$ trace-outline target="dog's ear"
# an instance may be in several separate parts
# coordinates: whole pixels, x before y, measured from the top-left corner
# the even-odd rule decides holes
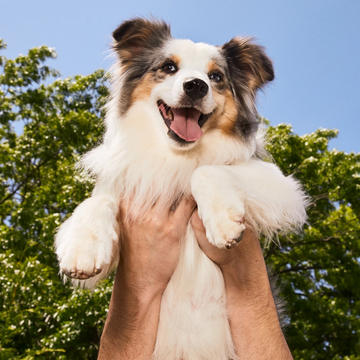
[[[141,18],[137,18],[123,22],[113,33],[113,38],[114,40],[113,47],[117,52],[124,66],[127,62],[131,62],[135,58],[142,55],[146,55],[147,50],[153,50],[162,46],[165,41],[172,37],[169,25],[162,21],[155,20],[151,21]]]
[[[221,49],[226,59],[228,66],[231,78],[233,82],[244,80],[246,84],[253,94],[268,82],[274,80],[274,72],[272,62],[266,55],[263,47],[255,44],[252,38],[246,37],[236,37],[231,40],[222,46]]]

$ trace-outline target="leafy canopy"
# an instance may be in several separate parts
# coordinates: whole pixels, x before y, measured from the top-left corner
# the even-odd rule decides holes
[[[73,289],[67,284],[63,284],[58,274],[58,266],[53,250],[54,231],[84,198],[90,195],[93,183],[76,173],[74,166],[82,154],[96,145],[103,131],[102,108],[107,92],[104,82],[104,73],[100,70],[90,75],[60,79],[58,72],[45,65],[56,55],[53,49],[43,46],[13,60],[0,56],[0,222],[0,359],[96,359],[100,337],[106,316],[112,288],[112,279],[103,281],[93,293],[85,290]],[[288,304],[287,337],[295,359],[360,359],[360,288],[357,281],[360,277],[360,222],[360,155],[328,149],[328,142],[337,135],[337,131],[321,129],[308,135],[298,136],[292,132],[291,126],[282,124],[268,129],[270,141],[269,152],[285,174],[292,174],[302,182],[313,202],[309,210],[309,224],[301,234],[281,238],[281,249],[274,244],[264,250],[265,257],[279,276],[283,294]],[[13,130],[16,123],[23,124],[22,134]],[[5,48],[4,42],[0,40],[0,50]]]

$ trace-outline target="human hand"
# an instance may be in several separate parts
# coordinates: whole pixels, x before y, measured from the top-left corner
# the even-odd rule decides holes
[[[120,215],[124,217],[121,222],[122,245],[120,261],[115,279],[114,287],[104,330],[101,340],[98,360],[137,359],[150,359],[154,350],[158,325],[162,292],[166,287],[176,267],[179,256],[179,241],[184,235],[192,213],[196,205],[192,198],[183,198],[175,211],[161,208],[158,203],[141,219],[133,216],[129,218],[124,216],[128,211],[131,204],[125,203],[121,204]]]
[[[250,229],[245,230],[243,238],[237,246],[231,249],[221,249],[211,244],[206,237],[206,230],[198,214],[196,209],[191,216],[191,224],[199,245],[205,254],[215,263],[219,266],[222,271],[226,285],[228,296],[240,296],[243,301],[247,300],[251,303],[254,299],[254,293],[264,293],[264,287],[266,290],[270,289],[267,271],[260,244],[258,240],[258,236]]]
[[[179,256],[179,241],[185,234],[186,228],[196,204],[192,197],[183,197],[174,212],[166,208],[162,208],[156,203],[144,218],[124,217],[126,219],[122,221],[122,245],[120,269],[122,279],[127,282],[129,286],[133,284],[137,291],[156,293],[161,293],[166,287],[176,267]],[[126,214],[129,209],[129,204],[123,203],[120,210],[120,214]]]
[[[197,208],[193,213],[191,219],[191,224],[199,245],[205,254],[215,263],[220,267],[222,271],[229,270],[239,266],[243,267],[244,263],[245,263],[249,266],[248,262],[254,260],[255,257],[257,260],[262,259],[262,251],[256,234],[250,229],[246,229],[242,238],[242,239],[236,247],[229,249],[218,248],[209,242],[206,236],[206,230],[198,214]]]
[[[245,358],[250,360],[263,359],[270,359],[293,360],[292,356],[282,332],[279,321],[275,304],[271,290],[265,263],[257,235],[251,229],[246,229],[243,238],[235,248],[229,249],[221,249],[213,245],[207,240],[205,229],[196,209],[192,214],[191,221],[192,227],[200,247],[209,258],[220,267],[224,277],[227,300],[227,306],[230,327],[234,344],[239,358]]]

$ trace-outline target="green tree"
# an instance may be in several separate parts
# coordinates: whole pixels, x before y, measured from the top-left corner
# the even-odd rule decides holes
[[[296,359],[360,359],[360,287],[358,283],[360,276],[360,154],[348,154],[336,150],[328,151],[328,141],[337,136],[337,131],[320,129],[310,135],[296,136],[289,125],[280,125],[269,129],[271,140],[269,150],[277,163],[285,174],[292,174],[302,182],[312,201],[312,205],[308,210],[309,219],[303,233],[297,236],[281,237],[281,250],[272,244],[265,255],[279,277],[288,306],[290,325],[287,332],[289,343]]]
[[[104,74],[100,70],[91,75],[60,79],[58,73],[46,65],[56,55],[51,48],[41,47],[30,50],[28,54],[12,60],[0,56],[0,173],[0,359],[95,359],[112,289],[112,279],[103,281],[93,293],[86,290],[73,289],[67,284],[63,284],[58,274],[58,266],[53,250],[53,240],[55,229],[91,191],[93,184],[91,180],[76,173],[74,166],[84,152],[93,147],[100,139],[103,130],[101,110],[108,92],[103,82]],[[359,338],[360,290],[356,282],[360,274],[360,245],[359,236],[360,194],[359,155],[328,150],[328,141],[337,135],[333,130],[319,130],[309,135],[297,136],[287,124],[269,128],[270,144],[268,149],[285,174],[294,174],[304,185],[313,202],[309,210],[309,223],[302,234],[280,237],[282,248],[272,245],[263,251],[268,261],[279,276],[283,294],[288,304],[287,335],[295,359],[360,359],[360,342]],[[22,133],[13,131],[16,123],[23,124]],[[0,50],[6,46],[0,41]]]
[[[28,55],[11,60],[1,57],[0,94],[0,169],[1,173],[0,194],[0,234],[1,238],[0,259],[0,359],[30,359],[34,358],[55,359],[95,359],[111,291],[111,280],[106,281],[92,294],[87,291],[75,290],[63,285],[58,274],[58,266],[53,250],[54,231],[68,214],[91,192],[92,183],[75,174],[74,165],[83,152],[94,146],[102,133],[101,110],[107,91],[102,82],[104,72],[98,71],[91,75],[56,80],[48,86],[49,78],[59,74],[45,65],[45,60],[56,57],[54,50],[43,46],[29,51]],[[13,126],[15,122],[23,122],[22,134],[14,133]],[[1,41],[1,48],[6,46]]]

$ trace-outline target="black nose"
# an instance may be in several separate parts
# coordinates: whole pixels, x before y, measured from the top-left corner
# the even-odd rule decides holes
[[[186,82],[184,82],[183,86],[184,90],[188,96],[189,96],[193,99],[200,99],[204,97],[208,92],[208,85],[202,80],[197,78]]]

